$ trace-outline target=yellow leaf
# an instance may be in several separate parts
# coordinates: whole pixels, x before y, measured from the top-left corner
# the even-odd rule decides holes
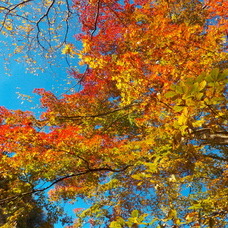
[[[178,123],[181,125],[185,124],[187,120],[186,116],[182,113],[178,118]]]
[[[11,31],[13,30],[13,27],[11,23],[8,23],[3,26],[8,30]]]
[[[66,44],[64,48],[62,50],[62,54],[69,54],[71,56],[75,55],[76,54],[77,54],[74,49],[74,45],[72,44]]]

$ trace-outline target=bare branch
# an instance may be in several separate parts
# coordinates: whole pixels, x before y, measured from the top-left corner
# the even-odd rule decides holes
[[[17,8],[20,7],[25,4],[34,0],[26,0],[24,1],[14,5],[12,5],[8,7],[1,6],[3,9],[8,11],[5,15],[3,20],[2,25],[0,29],[0,31],[2,30],[5,25],[8,15],[11,15],[9,14]]]
[[[37,30],[38,32],[37,31],[37,35],[36,37],[39,45],[45,50],[47,49],[41,44],[40,39],[40,25],[39,25],[41,22],[45,17],[48,18],[48,15],[55,2],[55,0],[53,0],[47,9],[46,13],[42,15],[36,23]]]
[[[67,10],[66,26],[66,31],[63,42],[64,44],[66,41],[69,29],[69,23],[68,19],[69,19],[72,13],[70,7],[68,0],[66,0]]]

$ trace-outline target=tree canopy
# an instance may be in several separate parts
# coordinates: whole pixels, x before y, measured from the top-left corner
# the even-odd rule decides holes
[[[13,36],[19,52],[27,50],[26,42],[30,41],[35,53],[39,53],[42,49],[46,54],[54,53],[53,49],[62,51],[62,55],[77,61],[86,67],[84,72],[80,72],[72,66],[69,71],[81,87],[80,91],[59,97],[44,89],[37,88],[33,91],[41,96],[41,105],[45,109],[39,118],[29,111],[11,110],[1,107],[0,112],[0,162],[1,182],[7,183],[7,187],[0,187],[1,196],[0,204],[6,220],[2,227],[10,227],[18,221],[21,216],[26,216],[28,208],[37,208],[49,214],[46,221],[39,227],[51,227],[63,213],[59,208],[58,202],[65,201],[75,202],[79,197],[89,202],[90,208],[75,208],[77,219],[69,227],[82,227],[86,224],[96,227],[227,227],[228,196],[227,185],[228,181],[227,164],[228,160],[227,93],[228,62],[227,55],[228,24],[227,20],[228,2],[221,0],[200,1],[196,0],[126,0],[122,1],[108,0],[38,1],[11,1],[5,0],[0,4],[2,31],[4,35]],[[81,26],[81,32],[75,31],[68,23],[71,17],[77,16]],[[75,33],[75,43],[67,41],[68,30]],[[17,46],[21,38],[25,39],[24,46]],[[83,47],[77,48],[76,42],[81,42]],[[23,10],[30,6],[31,11]],[[60,11],[66,6],[66,11]]]

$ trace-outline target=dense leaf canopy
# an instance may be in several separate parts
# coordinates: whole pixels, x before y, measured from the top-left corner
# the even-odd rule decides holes
[[[5,227],[11,227],[28,210],[38,206],[46,208],[48,217],[41,227],[50,227],[63,212],[54,206],[63,200],[76,201],[80,197],[88,202],[91,207],[87,209],[75,208],[77,219],[71,227],[81,227],[89,223],[94,227],[223,227],[227,226],[228,195],[227,184],[228,180],[227,165],[228,160],[227,93],[228,60],[227,55],[227,20],[228,2],[221,0],[200,1],[196,0],[137,0],[133,1],[101,0],[74,0],[72,4],[67,1],[42,1],[43,7],[47,7],[47,11],[41,10],[34,27],[29,13],[20,14],[18,11],[31,4],[32,9],[38,11],[32,0],[13,5],[8,1],[1,1],[0,12],[3,16],[2,29],[3,35],[15,36],[16,43],[21,33],[26,34],[23,38],[37,41],[35,51],[43,50],[47,53],[53,52],[53,45],[69,58],[80,59],[79,64],[87,66],[85,72],[79,72],[72,67],[70,72],[81,86],[79,92],[57,97],[52,93],[43,89],[34,89],[41,97],[41,104],[45,110],[38,119],[30,112],[8,110],[2,107],[0,111],[0,162],[1,182],[6,182],[6,187],[1,187],[0,203],[6,218]],[[44,21],[51,26],[48,16],[50,12],[55,12],[53,22],[66,23],[67,31],[72,29],[67,23],[73,12],[78,15],[81,26],[81,33],[74,34],[83,44],[82,50],[76,49],[76,43],[68,43],[65,37],[68,32],[61,33],[62,43],[51,36],[61,28],[50,26],[45,34],[40,24]],[[67,7],[65,18],[59,11],[63,5]],[[25,24],[15,27],[16,23],[23,19]],[[31,194],[34,199],[29,201]]]

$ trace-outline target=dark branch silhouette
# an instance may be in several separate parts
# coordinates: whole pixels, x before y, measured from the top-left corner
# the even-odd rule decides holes
[[[67,175],[66,175],[55,180],[46,187],[39,189],[34,189],[28,192],[26,192],[10,197],[0,200],[0,204],[7,202],[15,201],[16,199],[21,198],[27,195],[34,194],[41,192],[43,192],[48,189],[49,189],[56,184],[60,182],[70,178],[79,176],[89,174],[87,173],[102,172],[116,172],[114,173],[122,172],[129,168],[132,165],[128,165],[121,169],[113,169],[109,167],[95,168],[90,168],[85,171],[80,172]]]

